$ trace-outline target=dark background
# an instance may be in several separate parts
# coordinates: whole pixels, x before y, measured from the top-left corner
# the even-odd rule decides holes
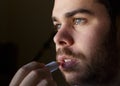
[[[32,58],[37,54],[39,49],[41,49],[43,45],[46,41],[50,35],[50,34],[53,30],[51,19],[51,16],[52,4],[51,0],[1,0],[0,3],[0,41],[3,42],[10,42],[17,47],[19,52],[18,53],[17,64],[20,65],[27,62],[24,62]]]
[[[54,45],[55,44],[51,43],[49,48],[48,45],[44,51],[45,52],[39,52],[43,50],[43,45],[45,45],[48,40],[49,40],[50,36],[54,29],[53,28],[52,22],[51,19],[51,14],[53,3],[51,0],[0,0],[0,86],[8,86],[11,79],[17,70],[23,65],[31,61],[37,54],[41,54],[41,57],[39,61],[42,62],[47,63],[55,59],[55,52]],[[64,86],[64,80],[63,80],[59,71],[58,71],[53,74],[53,75],[58,84]]]
[[[46,63],[55,59],[55,53],[54,44],[52,43],[51,42],[50,47],[46,47],[45,51],[43,52],[39,52],[42,51],[43,51],[43,47],[49,39],[51,34],[53,31],[54,30],[53,27],[51,19],[51,13],[53,4],[52,0],[1,0],[0,3],[0,86],[8,86],[9,83],[11,79],[17,70],[23,65],[29,62],[38,54],[40,54],[42,58],[38,61]],[[54,73],[53,74],[54,77],[58,84],[58,86],[68,86],[65,84],[65,80],[62,77],[61,72],[60,74],[59,70]]]

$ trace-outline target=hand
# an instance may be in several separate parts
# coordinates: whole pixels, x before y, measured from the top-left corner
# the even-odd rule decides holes
[[[18,70],[18,71],[13,78],[9,86],[57,86],[52,77],[51,73],[50,73],[49,69],[46,68],[44,64],[39,63],[35,62],[30,62],[32,63],[27,63],[29,64],[25,65]]]

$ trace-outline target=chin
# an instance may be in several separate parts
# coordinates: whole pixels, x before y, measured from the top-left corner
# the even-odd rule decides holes
[[[72,74],[66,74],[65,77],[66,80],[69,85],[75,85],[80,83],[78,80],[78,76],[79,75],[75,74],[70,73]]]
[[[73,85],[81,85],[83,81],[84,77],[85,78],[87,74],[87,72],[85,76],[85,72],[77,71],[78,72],[73,71],[75,72],[68,72],[70,73],[66,72],[68,73],[65,72],[63,73],[67,83],[72,86]]]

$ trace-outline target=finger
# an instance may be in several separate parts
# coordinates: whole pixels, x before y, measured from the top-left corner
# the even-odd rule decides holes
[[[40,69],[32,70],[24,79],[21,83],[20,86],[36,86],[38,82],[45,78],[48,79],[46,78],[52,79],[49,71],[47,70],[49,69],[44,68]]]
[[[25,65],[21,68],[20,68],[13,78],[10,84],[10,86],[19,86],[19,85],[22,81],[27,75],[29,72],[38,68],[44,67],[44,64],[42,64],[35,62],[30,62],[32,63],[27,63],[29,64]]]
[[[50,78],[44,78],[46,79],[42,79],[36,86],[57,86],[56,82],[52,79]]]

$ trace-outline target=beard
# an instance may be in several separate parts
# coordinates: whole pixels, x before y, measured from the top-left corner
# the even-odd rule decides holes
[[[114,82],[113,81],[116,77],[118,73],[119,69],[118,66],[119,68],[119,60],[118,56],[117,47],[115,42],[113,43],[112,43],[108,40],[106,40],[99,45],[101,46],[96,47],[89,57],[82,53],[77,53],[77,54],[70,50],[71,49],[66,48],[62,49],[58,49],[57,54],[57,55],[64,54],[77,59],[82,61],[82,65],[81,63],[79,64],[75,67],[68,70],[66,70],[62,71],[63,74],[66,79],[67,82],[72,86],[100,86],[104,85],[106,86],[112,82],[110,81]],[[69,77],[65,77],[66,75],[66,73],[71,75]],[[76,72],[76,74],[74,77],[74,72]]]

